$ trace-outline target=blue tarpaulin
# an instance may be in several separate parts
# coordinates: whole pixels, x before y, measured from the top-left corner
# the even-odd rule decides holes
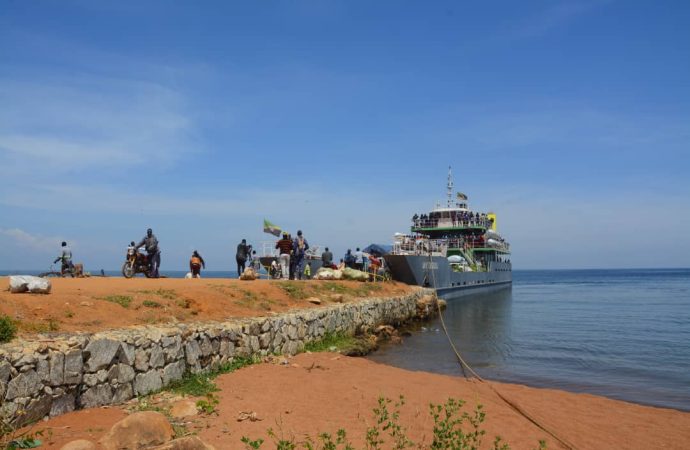
[[[392,246],[390,245],[375,244],[371,244],[362,250],[363,252],[371,254],[379,257],[384,255],[388,253],[392,250]]]

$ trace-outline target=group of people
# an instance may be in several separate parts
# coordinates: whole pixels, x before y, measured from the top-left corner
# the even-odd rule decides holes
[[[340,260],[339,268],[341,269],[347,267],[358,270],[378,274],[383,266],[383,260],[372,254],[366,255],[360,248],[356,248],[356,252],[352,253],[351,249],[348,249],[343,259]]]
[[[276,242],[275,247],[279,254],[277,263],[280,269],[280,279],[296,279],[311,278],[312,264],[306,261],[306,256],[310,246],[300,229],[294,239],[288,232],[282,232],[282,238]],[[367,255],[358,248],[354,253],[349,248],[337,266],[334,262],[333,254],[327,246],[321,256],[321,267],[336,269],[343,269],[347,267],[363,271],[372,270],[376,272],[382,267],[382,261],[372,255]],[[131,242],[128,250],[138,251],[141,247],[146,251],[150,278],[160,278],[161,253],[158,240],[150,227],[139,243]],[[249,264],[257,274],[262,266],[259,257],[248,242],[244,238],[237,246],[236,256],[237,270],[238,277],[242,275]],[[64,275],[73,269],[72,252],[66,242],[62,242],[60,255],[54,262],[62,261],[61,271]],[[194,250],[189,261],[190,276],[198,279],[201,275],[201,270],[205,268],[205,261],[198,251]]]
[[[439,221],[442,217],[442,214],[447,214],[442,218],[450,219],[452,226],[481,226],[486,228],[490,227],[492,223],[492,219],[487,216],[487,214],[483,213],[467,211],[453,211],[433,212],[429,214],[413,215],[412,220],[413,224],[417,227],[434,227],[438,226]]]
[[[278,258],[278,262],[280,269],[280,277],[283,279],[300,279],[311,276],[311,264],[305,264],[307,250],[309,250],[309,245],[301,230],[297,230],[297,237],[293,239],[289,233],[283,232],[281,239],[276,242],[275,249],[277,249],[279,254]],[[329,258],[332,260],[332,253]],[[324,253],[328,252],[328,247]]]

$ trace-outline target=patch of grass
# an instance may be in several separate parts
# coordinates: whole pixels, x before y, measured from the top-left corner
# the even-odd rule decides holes
[[[258,304],[258,306],[262,309],[268,311],[272,310],[271,309],[271,305],[269,301],[263,301]]]
[[[219,403],[218,397],[211,393],[208,393],[205,399],[199,400],[196,403],[196,407],[203,413],[208,415],[213,414],[217,414],[216,408]]]
[[[486,433],[482,427],[486,416],[481,405],[477,405],[473,412],[461,411],[464,401],[450,398],[442,405],[430,404],[430,411],[433,421],[433,427],[430,433],[432,443],[424,442],[414,443],[407,436],[407,429],[400,424],[400,410],[405,404],[404,396],[400,396],[396,402],[384,397],[379,397],[377,404],[373,409],[374,423],[365,430],[366,450],[421,448],[435,450],[475,450],[483,447],[482,440]],[[341,427],[334,436],[324,432],[318,433],[316,438],[306,434],[304,442],[296,442],[293,436],[286,438],[282,430],[279,435],[269,428],[268,434],[277,450],[295,450],[298,446],[310,450],[353,450],[354,448],[348,439],[346,431]],[[241,441],[247,449],[255,450],[260,449],[264,442],[263,438],[254,440],[246,436],[242,436]],[[511,448],[496,435],[491,450],[508,450]],[[539,441],[539,450],[546,450],[546,441]]]
[[[150,411],[159,412],[169,417],[169,409],[161,407],[151,402],[151,397],[143,397],[139,398],[137,402],[132,409],[133,410],[139,412],[146,411]]]
[[[8,342],[12,340],[16,336],[17,326],[14,320],[10,317],[6,315],[2,315],[0,318],[0,342]]]
[[[340,333],[326,333],[323,338],[317,341],[313,341],[305,344],[305,351],[318,352],[330,351],[332,347],[339,349],[353,344],[356,338],[354,336],[350,336]]]
[[[374,292],[380,291],[384,288],[380,284],[368,283],[364,283],[358,287],[353,289],[353,294],[359,297],[362,297],[370,295]]]
[[[209,284],[208,287],[222,294],[232,296],[234,292],[235,288],[231,287],[233,286],[228,286],[220,284]]]
[[[232,372],[241,368],[255,363],[259,361],[258,359],[239,357],[235,357],[231,362],[223,365],[217,370],[211,372],[200,374],[193,374],[188,372],[183,378],[170,384],[165,390],[173,391],[180,394],[184,394],[192,396],[207,396],[219,390],[212,380],[219,375]]]
[[[149,311],[145,313],[144,317],[141,319],[144,323],[149,324],[154,324],[162,322],[164,319],[157,314]]]
[[[151,308],[159,308],[163,307],[163,305],[155,301],[149,300],[144,300],[142,303],[143,306]]]
[[[290,298],[297,299],[304,299],[309,296],[305,289],[304,285],[302,283],[289,281],[285,281],[283,282],[277,283],[277,286],[284,290],[284,291]]]
[[[101,297],[101,299],[110,302],[118,304],[124,308],[128,308],[133,300],[132,296],[124,295],[108,295],[110,296]]]
[[[39,322],[23,321],[17,321],[18,327],[23,331],[30,333],[43,333],[59,331],[60,327],[59,321],[54,318],[50,317],[43,321]]]
[[[242,290],[239,291],[243,294],[245,300],[250,301],[256,301],[258,298],[256,294],[251,291],[242,289]]]
[[[179,298],[181,299],[177,299],[175,303],[178,307],[185,309],[189,309],[191,306],[191,301],[187,298]]]
[[[64,315],[65,315],[66,318],[70,318],[74,317],[74,312],[70,310],[66,310]]]
[[[323,293],[336,294],[351,295],[355,297],[364,297],[370,295],[374,292],[377,292],[383,290],[383,286],[375,283],[360,283],[355,287],[333,281],[324,281],[313,285],[313,289],[315,293]]]
[[[343,294],[348,294],[351,289],[346,286],[346,285],[331,281],[325,281],[318,285],[320,290],[324,290],[328,291],[332,293]]]
[[[219,390],[218,388],[212,380],[212,374],[197,374],[187,373],[183,378],[170,384],[166,389],[176,393],[194,396],[204,396]]]
[[[137,292],[145,294],[155,295],[165,299],[173,300],[178,298],[178,294],[173,290],[160,288],[156,290],[142,290]]]

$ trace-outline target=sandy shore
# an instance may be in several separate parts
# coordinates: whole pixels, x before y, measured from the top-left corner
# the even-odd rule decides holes
[[[316,296],[324,305],[339,300],[345,302],[368,296],[386,297],[410,292],[412,288],[402,283],[377,283],[311,281],[280,281],[266,280],[244,281],[232,279],[177,279],[113,278],[51,279],[53,285],[51,294],[12,294],[3,287],[9,285],[8,277],[0,277],[0,314],[6,314],[18,321],[20,333],[25,336],[41,332],[90,332],[136,325],[172,322],[222,320],[233,317],[263,316],[296,308],[317,307],[305,299]]]
[[[240,441],[243,436],[268,439],[262,448],[272,448],[266,429],[281,430],[287,436],[294,436],[297,441],[324,431],[333,433],[343,427],[356,448],[363,448],[365,431],[373,422],[372,409],[381,395],[393,399],[403,395],[407,403],[401,408],[401,422],[407,429],[407,436],[416,443],[429,444],[431,437],[432,423],[429,413],[429,402],[440,403],[451,397],[465,400],[468,412],[479,402],[486,410],[484,449],[491,446],[494,436],[499,435],[514,449],[537,449],[540,438],[546,440],[549,448],[563,448],[557,441],[519,414],[496,395],[488,385],[449,376],[403,370],[358,358],[350,358],[331,353],[300,354],[289,360],[289,364],[267,363],[251,366],[217,378],[219,404],[218,415],[194,417],[187,428],[218,449],[244,449]],[[644,406],[588,395],[491,382],[493,387],[552,431],[578,449],[686,449],[690,441],[690,413]],[[124,408],[112,407],[68,414],[40,424],[36,428],[52,429],[52,437],[46,448],[58,448],[66,442],[80,437],[97,441],[113,423],[125,416]],[[243,411],[256,413],[260,421],[237,421],[238,414]]]
[[[555,438],[532,423],[501,399],[491,386],[555,434],[579,449],[685,449],[690,445],[690,413],[638,405],[595,396],[500,383],[483,384],[449,376],[409,371],[332,353],[298,355],[282,365],[280,356],[274,362],[254,365],[216,379],[219,388],[217,414],[194,416],[185,427],[219,449],[243,449],[242,436],[267,439],[263,448],[274,448],[266,432],[270,428],[301,441],[322,432],[334,433],[342,427],[356,448],[364,448],[365,429],[373,423],[372,411],[380,395],[396,400],[402,394],[407,402],[401,409],[401,422],[411,440],[422,446],[431,442],[432,421],[429,415],[429,402],[441,403],[450,398],[466,400],[465,410],[469,412],[480,402],[486,413],[484,448],[489,448],[497,434],[514,449],[537,449],[539,440],[546,440],[549,448],[562,448]],[[55,279],[51,295],[36,295],[0,293],[0,312],[19,320],[23,335],[47,331],[46,326],[55,327],[58,332],[93,331],[147,323],[193,320],[220,320],[230,317],[265,315],[295,308],[315,307],[305,299],[318,296],[325,304],[336,301],[354,301],[365,296],[391,296],[408,292],[411,288],[398,284],[378,284],[310,282],[289,283],[270,281],[243,282],[236,280],[208,279],[204,280],[93,278],[89,279]],[[131,404],[76,412],[35,424],[34,430],[46,430],[44,448],[59,448],[68,441],[81,438],[97,441],[132,408]],[[146,400],[164,409],[170,406],[170,394],[163,393]],[[237,422],[241,411],[254,412],[262,420]],[[130,299],[126,306],[114,300],[124,297]],[[0,277],[0,284],[8,282]]]

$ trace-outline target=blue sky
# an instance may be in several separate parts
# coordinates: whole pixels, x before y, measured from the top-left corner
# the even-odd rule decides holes
[[[286,1],[240,2],[166,2],[0,1],[0,269],[47,268],[62,239],[71,242],[76,258],[93,271],[120,267],[127,242],[140,239],[149,225],[161,240],[163,269],[184,269],[192,249],[198,249],[214,271],[234,267],[234,248],[242,237],[256,244],[271,237],[260,232],[264,217],[294,232],[300,227],[313,244],[329,245],[339,255],[348,247],[390,242],[393,232],[405,230],[413,213],[427,210],[443,197],[447,165],[453,165],[456,187],[468,194],[474,209],[496,211],[502,233],[512,242],[515,268],[689,267],[690,255],[690,3],[639,1],[429,2]]]

